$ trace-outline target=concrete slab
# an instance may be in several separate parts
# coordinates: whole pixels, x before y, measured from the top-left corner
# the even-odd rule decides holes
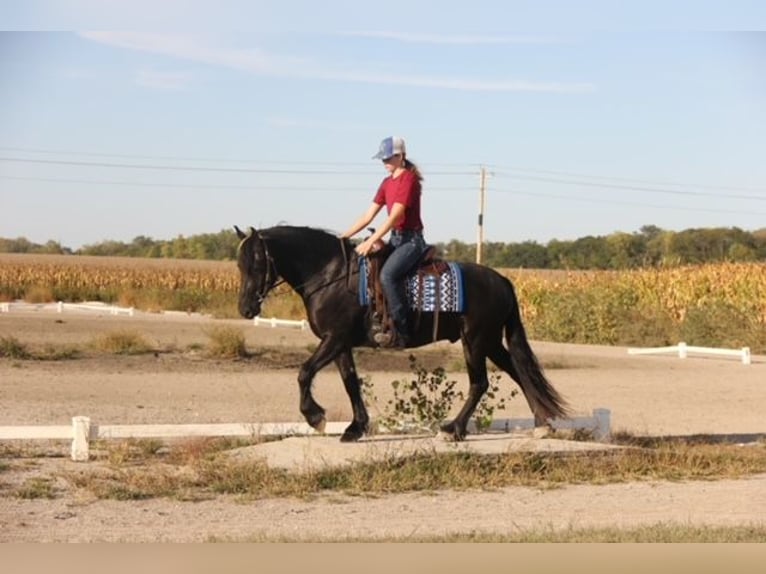
[[[289,437],[284,439],[241,448],[231,451],[229,456],[238,461],[263,459],[270,467],[296,471],[306,471],[346,465],[359,462],[372,462],[419,454],[467,452],[482,454],[499,454],[511,452],[573,452],[600,451],[621,448],[615,445],[548,438],[536,438],[530,433],[500,433],[494,434],[470,435],[463,443],[450,442],[439,436],[381,435],[370,437],[356,443],[342,443],[334,436]]]

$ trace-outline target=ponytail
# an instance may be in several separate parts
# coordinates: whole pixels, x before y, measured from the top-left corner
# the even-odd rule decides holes
[[[416,177],[418,181],[422,181],[424,179],[417,165],[405,157],[404,160],[404,168],[412,172]]]

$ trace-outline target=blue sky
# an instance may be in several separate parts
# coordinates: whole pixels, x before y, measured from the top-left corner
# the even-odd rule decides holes
[[[402,135],[425,176],[423,206],[427,240],[475,242],[480,165],[488,170],[484,237],[490,241],[539,241],[634,231],[649,224],[672,230],[699,227],[766,228],[766,10],[757,2],[545,2],[473,2],[469,12],[463,2],[278,2],[58,2],[34,1],[2,3],[0,43],[0,235],[42,242],[52,239],[73,248],[109,239],[128,241],[139,235],[163,239],[239,226],[308,225],[343,231],[366,209],[384,172],[371,158],[383,136]]]

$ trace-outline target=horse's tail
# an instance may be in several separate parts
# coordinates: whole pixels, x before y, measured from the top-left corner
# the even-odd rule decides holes
[[[518,302],[514,294],[512,307],[505,324],[505,336],[512,364],[518,376],[518,381],[535,417],[535,425],[539,426],[544,424],[550,419],[569,417],[569,407],[563,398],[547,379],[534,353],[529,344],[521,318]]]

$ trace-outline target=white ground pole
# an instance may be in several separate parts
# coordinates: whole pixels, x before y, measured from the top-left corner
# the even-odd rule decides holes
[[[677,345],[673,346],[650,348],[630,348],[627,350],[628,354],[633,355],[672,353],[677,353],[679,358],[685,359],[691,353],[709,354],[723,356],[733,356],[740,357],[743,364],[747,365],[751,365],[751,353],[749,347],[743,347],[740,349],[729,349],[689,346],[685,342],[681,342]]]
[[[350,422],[328,422],[322,434],[305,423],[243,423],[195,424],[97,425],[87,416],[75,416],[70,426],[62,425],[38,426],[0,426],[0,440],[36,440],[55,439],[72,440],[71,455],[73,461],[88,461],[90,453],[90,442],[97,439],[132,438],[177,438],[234,436],[243,437],[315,435],[317,434],[341,435]],[[574,417],[570,419],[555,419],[550,424],[555,429],[581,429],[591,431],[595,440],[606,441],[610,435],[611,413],[609,409],[599,408],[593,410],[593,416]],[[534,418],[521,419],[500,419],[494,421],[488,430],[510,432],[534,428]]]

